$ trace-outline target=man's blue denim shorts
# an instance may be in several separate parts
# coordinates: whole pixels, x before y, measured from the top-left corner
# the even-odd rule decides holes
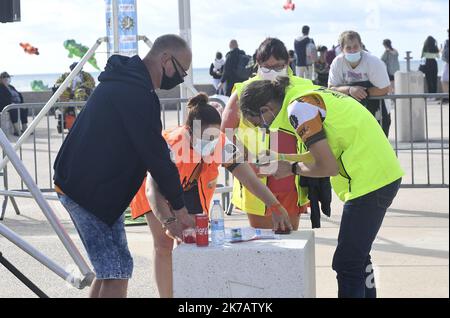
[[[58,195],[60,201],[68,212],[77,230],[91,262],[94,268],[97,280],[124,280],[132,278],[133,266],[133,260],[129,251],[125,229],[124,220],[124,215],[112,226],[109,226],[94,215],[80,206],[66,195]]]

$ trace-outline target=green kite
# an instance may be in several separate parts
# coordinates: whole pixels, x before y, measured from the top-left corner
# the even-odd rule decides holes
[[[88,47],[84,46],[81,44],[72,39],[73,40],[65,40],[64,45],[65,49],[69,51],[69,58],[78,57],[81,59],[88,51]],[[100,70],[100,69],[97,64],[97,62],[94,54],[88,61],[92,66],[98,70]]]
[[[51,89],[47,86],[49,85],[45,85],[42,80],[35,80],[31,82],[31,87],[33,92],[50,91]]]

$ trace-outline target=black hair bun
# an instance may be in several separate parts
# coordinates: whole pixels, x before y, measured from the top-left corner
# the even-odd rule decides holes
[[[284,94],[286,89],[290,84],[290,80],[289,77],[278,76],[273,82],[272,80],[272,85],[275,89],[276,91],[282,93],[280,94]]]
[[[204,106],[208,105],[209,99],[208,95],[205,93],[200,93],[198,94],[189,100],[188,104],[188,108],[190,109]]]

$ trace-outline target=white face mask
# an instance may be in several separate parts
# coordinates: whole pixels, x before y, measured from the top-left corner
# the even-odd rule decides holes
[[[208,140],[196,139],[193,144],[193,149],[199,154],[203,157],[207,157],[212,155],[213,154],[218,143],[218,139],[216,139],[212,141]]]
[[[348,62],[352,63],[356,63],[360,61],[362,57],[362,51],[355,53],[345,53],[345,57]]]
[[[279,71],[269,69],[264,67],[260,67],[258,71],[258,74],[262,79],[267,80],[273,81],[278,77],[288,77],[288,74],[287,67]]]

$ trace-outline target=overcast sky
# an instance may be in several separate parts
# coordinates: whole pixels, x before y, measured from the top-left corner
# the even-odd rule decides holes
[[[405,51],[410,50],[415,58],[419,58],[424,40],[429,35],[434,36],[440,44],[446,40],[449,21],[449,1],[442,0],[294,0],[297,6],[295,12],[285,11],[282,7],[286,0],[191,0],[192,18],[192,32],[194,59],[193,66],[197,68],[209,66],[217,50],[227,53],[229,40],[235,37],[246,52],[252,54],[259,44],[267,36],[277,37],[284,41],[289,49],[293,48],[293,41],[299,34],[302,26],[306,24],[311,26],[311,35],[317,44],[333,45],[342,31],[352,29],[360,32],[368,49],[379,57],[383,53],[382,40],[389,37],[403,57]],[[16,23],[0,24],[0,71],[6,70],[13,74],[57,73],[65,71],[73,60],[69,59],[62,43],[67,39],[73,39],[87,46],[92,46],[97,38],[106,35],[104,0],[21,0],[22,22]],[[138,25],[139,33],[153,39],[162,34],[169,33],[178,33],[178,0],[138,0]],[[19,46],[19,42],[28,42],[40,49],[41,55],[33,56],[25,54]],[[100,67],[104,67],[106,60],[106,45],[100,47],[97,57]],[[146,55],[147,47],[141,42],[140,47],[140,56]],[[93,71],[88,65],[85,70]]]

